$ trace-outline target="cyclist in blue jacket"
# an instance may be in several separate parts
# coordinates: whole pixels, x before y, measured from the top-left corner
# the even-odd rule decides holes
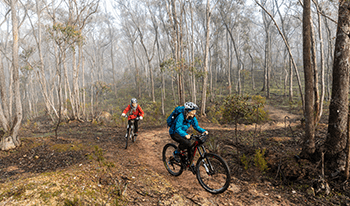
[[[179,143],[178,149],[183,150],[187,149],[188,151],[188,157],[191,157],[191,150],[189,149],[192,145],[190,139],[191,136],[186,132],[189,128],[192,125],[194,129],[200,133],[207,135],[208,131],[204,130],[203,128],[199,127],[197,119],[195,116],[196,114],[196,110],[198,110],[199,109],[197,105],[191,102],[186,102],[183,108],[183,112],[179,113],[176,118],[172,126],[170,127],[169,132],[170,135],[173,140]],[[174,152],[178,153],[178,150]]]

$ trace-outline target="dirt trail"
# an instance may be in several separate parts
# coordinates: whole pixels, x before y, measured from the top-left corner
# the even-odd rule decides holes
[[[141,165],[145,165],[171,183],[171,184],[176,190],[175,194],[170,198],[165,200],[159,201],[159,205],[260,205],[295,205],[287,200],[283,200],[268,182],[264,191],[255,186],[251,185],[247,182],[241,181],[235,178],[235,174],[232,174],[232,179],[231,184],[228,190],[222,194],[217,195],[213,195],[205,191],[199,184],[195,175],[186,169],[183,174],[178,177],[171,176],[164,167],[162,160],[162,150],[164,145],[169,142],[174,142],[169,136],[167,128],[159,128],[154,130],[148,131],[141,130],[137,142],[129,146],[126,152],[129,157],[139,160]],[[266,107],[269,111],[271,120],[276,123],[272,125],[267,124],[263,127],[267,129],[285,126],[283,121],[285,116],[288,116],[292,119],[297,119],[297,116],[293,115],[281,110],[271,107]],[[205,128],[210,132],[210,128],[231,129],[218,126],[209,126],[209,124],[199,124],[204,128]],[[241,126],[240,129],[247,129],[247,126]]]

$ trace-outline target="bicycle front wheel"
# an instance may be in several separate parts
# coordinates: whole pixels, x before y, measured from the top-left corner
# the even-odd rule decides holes
[[[216,194],[224,192],[229,186],[231,178],[229,168],[227,164],[224,159],[217,155],[212,153],[206,153],[204,157],[200,157],[197,162],[196,167],[196,175],[199,182],[202,187],[207,191],[213,194]]]
[[[174,152],[177,148],[178,147],[171,143],[169,143],[164,146],[162,155],[164,164],[169,173],[174,176],[178,176],[182,174],[183,170],[182,164],[180,159],[175,157],[174,154]]]

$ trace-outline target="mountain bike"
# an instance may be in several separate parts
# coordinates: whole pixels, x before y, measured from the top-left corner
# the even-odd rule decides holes
[[[126,142],[125,145],[125,149],[127,149],[128,145],[128,141],[129,139],[132,140],[133,144],[136,140],[137,136],[135,136],[134,131],[134,125],[135,121],[138,121],[139,119],[139,117],[138,117],[134,119],[130,119],[132,120],[128,121],[127,130],[125,137]],[[127,114],[125,117],[128,118]]]
[[[175,144],[169,143],[164,146],[162,156],[164,165],[169,173],[174,176],[178,176],[182,174],[185,169],[189,169],[196,177],[202,187],[207,191],[213,194],[218,194],[224,192],[229,186],[231,178],[229,167],[223,158],[216,154],[211,153],[207,153],[203,144],[204,144],[208,137],[207,135],[191,135],[191,139],[195,141],[191,148],[192,150],[192,156],[188,158],[188,151],[182,151],[178,154],[174,154],[177,147]],[[195,155],[198,150],[200,155],[197,161],[196,166],[192,165]]]

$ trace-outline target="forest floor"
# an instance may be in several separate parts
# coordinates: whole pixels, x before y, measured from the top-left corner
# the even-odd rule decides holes
[[[0,205],[260,205],[350,205],[350,187],[342,178],[340,174],[333,174],[329,171],[325,171],[327,183],[330,187],[329,194],[320,186],[321,162],[314,163],[298,158],[303,131],[299,116],[272,106],[264,106],[269,112],[270,121],[259,125],[238,125],[236,133],[234,125],[219,125],[211,123],[204,118],[200,118],[200,126],[208,130],[211,138],[207,143],[207,149],[222,156],[227,162],[231,170],[232,180],[228,190],[221,194],[213,195],[205,191],[199,184],[195,176],[188,170],[178,177],[171,176],[164,167],[161,156],[163,146],[171,140],[166,127],[148,127],[146,122],[141,122],[139,134],[136,143],[130,143],[128,149],[124,149],[125,127],[117,127],[111,123],[70,122],[61,126],[58,138],[55,138],[50,120],[37,119],[24,125],[21,130],[22,146],[12,151],[0,151]],[[269,169],[262,171],[253,163],[259,147],[263,151]],[[319,124],[316,138],[320,141],[325,138],[327,124]],[[243,153],[247,158],[243,162]]]

